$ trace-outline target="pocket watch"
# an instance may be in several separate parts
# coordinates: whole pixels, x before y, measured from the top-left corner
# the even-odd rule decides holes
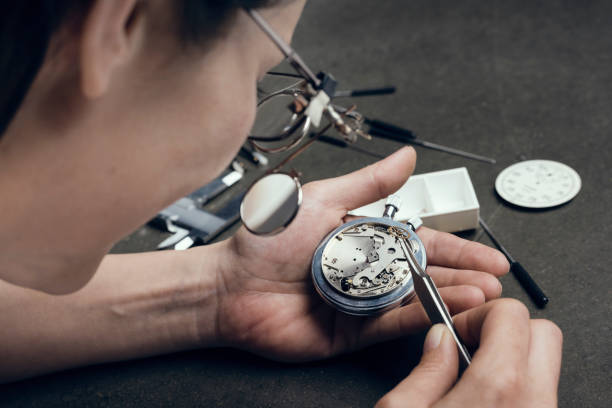
[[[352,315],[365,316],[378,314],[410,301],[415,295],[413,279],[405,250],[410,250],[424,271],[426,267],[426,252],[423,244],[415,231],[423,224],[417,216],[406,223],[394,221],[393,217],[401,205],[400,198],[394,195],[388,197],[383,216],[377,217],[361,218],[345,223],[328,234],[320,243],[315,251],[311,267],[312,278],[317,292],[326,302],[340,311]]]

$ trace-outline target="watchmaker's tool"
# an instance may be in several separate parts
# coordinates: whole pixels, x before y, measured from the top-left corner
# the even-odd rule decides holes
[[[403,251],[408,255],[408,259],[414,284],[414,288],[432,324],[444,324],[450,332],[457,346],[459,354],[460,370],[464,371],[471,362],[471,356],[456,330],[453,323],[452,318],[437,289],[432,279],[420,266],[416,261],[413,254],[409,251]]]
[[[351,97],[357,97],[372,96],[385,95],[392,94],[396,92],[396,86],[381,86],[383,87],[369,88],[360,89],[344,90],[336,90],[331,96],[332,98]],[[294,73],[272,71],[268,71],[266,75],[274,76],[287,77],[302,79],[302,76]]]
[[[371,88],[366,89],[344,90],[336,90],[332,98],[345,97],[353,97],[374,96],[391,94],[395,93],[396,89],[394,86],[387,86],[389,87]]]
[[[231,169],[225,170],[220,176],[188,195],[187,198],[192,199],[197,206],[203,206],[229,188],[240,180],[241,180],[245,171],[244,166],[239,161],[234,160],[231,165]]]
[[[380,159],[384,159],[386,156],[370,151],[372,150],[365,149],[348,142],[330,136],[322,135],[318,136],[317,140],[321,142],[336,146],[342,148],[346,148]]]
[[[516,163],[503,170],[498,176],[495,183],[495,188],[500,197],[511,204],[522,207],[538,209],[549,208],[563,204],[571,200],[577,195],[581,187],[581,179],[577,172],[570,167],[562,163],[549,160],[529,160]]]
[[[244,157],[245,157],[253,163],[260,167],[266,167],[269,162],[268,158],[262,153],[252,148],[249,144],[246,144],[241,147],[239,154]]]
[[[454,148],[445,146],[419,139],[414,132],[379,120],[365,118],[365,123],[370,125],[369,134],[373,136],[393,140],[404,143],[416,145],[451,154],[492,164],[496,163],[495,159],[479,155]]]
[[[538,307],[543,308],[548,303],[549,299],[521,264],[515,260],[501,243],[499,242],[485,222],[479,217],[479,223],[495,245],[506,257],[510,263],[510,270],[530,297]]]
[[[160,212],[149,224],[173,234],[158,245],[156,249],[173,249],[180,250],[189,248],[195,245],[201,245],[209,242],[237,221],[240,215],[240,204],[244,194],[240,194],[232,199],[222,208],[215,213],[207,212],[201,207],[243,178],[244,168],[235,160],[232,164],[233,169],[225,171],[221,176],[187,196],[183,197]]]

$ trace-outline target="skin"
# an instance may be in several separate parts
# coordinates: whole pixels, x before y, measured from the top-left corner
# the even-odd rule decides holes
[[[0,142],[0,186],[5,197],[0,206],[8,222],[0,233],[2,270],[0,277],[10,282],[57,294],[72,293],[88,281],[113,243],[150,219],[151,215],[215,177],[233,158],[253,122],[256,98],[255,81],[281,59],[281,54],[244,12],[239,13],[222,41],[213,42],[206,50],[194,46],[186,51],[174,34],[176,22],[170,20],[172,3],[164,0],[151,0],[137,7],[137,1],[95,1],[81,28],[67,24],[54,40],[51,51],[24,102]],[[288,41],[304,3],[297,2],[263,12]]]
[[[432,327],[425,340],[423,358],[411,374],[378,402],[376,408],[404,407],[409,400],[411,407],[557,407],[557,392],[561,363],[561,356],[563,336],[559,328],[550,321],[538,319],[530,320],[528,311],[524,305],[517,301],[509,299],[499,299],[459,314],[454,319],[456,327],[466,343],[478,348],[473,357],[471,364],[457,382],[458,362],[457,349],[448,330],[442,324]]]
[[[219,292],[225,294],[218,310],[220,317],[218,324],[220,335],[232,344],[276,359],[296,361],[325,357],[363,347],[372,343],[419,331],[428,325],[429,321],[419,303],[414,303],[373,318],[352,317],[338,312],[326,305],[313,289],[310,276],[310,265],[314,251],[320,240],[330,231],[343,223],[348,211],[386,196],[395,191],[405,182],[405,175],[412,173],[416,157],[413,148],[405,148],[383,161],[346,176],[307,184],[304,189],[304,201],[296,220],[276,239],[254,237],[241,229],[229,243],[233,252],[239,255],[234,259],[237,264],[223,275]],[[426,247],[429,262],[428,271],[441,288],[441,292],[451,311],[456,313],[478,305],[501,294],[501,285],[495,277],[503,275],[508,269],[507,261],[495,250],[477,243],[466,241],[449,234],[421,228],[418,232]]]
[[[75,366],[140,357],[199,347],[234,346],[283,361],[302,361],[323,358],[423,330],[429,323],[418,301],[372,318],[353,318],[334,311],[317,296],[309,280],[310,259],[317,244],[329,231],[344,222],[347,211],[389,195],[402,185],[414,169],[416,157],[413,148],[404,148],[385,160],[348,175],[305,185],[302,209],[288,229],[274,237],[255,237],[242,229],[230,240],[181,252],[162,252],[126,255],[106,255],[113,243],[139,226],[169,204],[215,177],[231,160],[244,140],[254,119],[257,79],[282,59],[279,51],[243,12],[238,12],[221,39],[202,48],[181,46],[175,38],[175,25],[168,0],[146,1],[97,0],[79,23],[66,24],[52,41],[52,48],[21,107],[0,141],[0,191],[11,200],[0,200],[4,221],[0,234],[0,296],[3,312],[0,316],[0,381],[8,381]],[[507,272],[508,263],[498,251],[454,236],[422,228],[418,231],[428,251],[429,269],[453,315],[462,312],[488,316],[473,308],[501,295],[501,286],[496,278]],[[296,0],[261,12],[271,25],[289,42],[304,2]],[[490,353],[504,346],[503,339],[484,336],[487,318],[458,320],[458,328],[475,336]],[[501,366],[472,365],[475,378],[486,378]],[[520,332],[521,340],[536,338],[535,330]],[[500,331],[515,323],[499,318]],[[554,369],[557,353],[547,361]],[[523,326],[530,327],[528,317],[522,317]],[[552,371],[545,376],[556,382]]]

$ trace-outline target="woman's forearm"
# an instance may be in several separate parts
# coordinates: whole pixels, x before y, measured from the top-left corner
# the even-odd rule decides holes
[[[0,316],[0,381],[4,382],[57,370],[83,365],[134,358],[216,344],[217,340],[216,328],[218,284],[217,279],[226,247],[225,242],[180,252],[173,251],[123,255],[109,255],[104,259],[92,281],[79,291],[66,296],[54,296],[0,282],[0,296],[3,300],[3,310]]]

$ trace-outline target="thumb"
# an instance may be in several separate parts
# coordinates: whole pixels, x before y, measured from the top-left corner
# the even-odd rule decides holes
[[[415,407],[430,407],[443,397],[456,381],[458,373],[458,359],[456,346],[448,329],[443,324],[436,324],[430,330],[426,338],[421,361],[413,370],[410,375],[399,384],[379,402],[379,406],[384,407],[406,406]]]
[[[309,183],[309,188],[315,188],[319,190],[319,196],[327,197],[327,201],[330,206],[348,211],[376,201],[395,192],[403,185],[414,170],[416,161],[416,151],[411,147],[404,147],[383,160],[346,175],[334,178]]]

